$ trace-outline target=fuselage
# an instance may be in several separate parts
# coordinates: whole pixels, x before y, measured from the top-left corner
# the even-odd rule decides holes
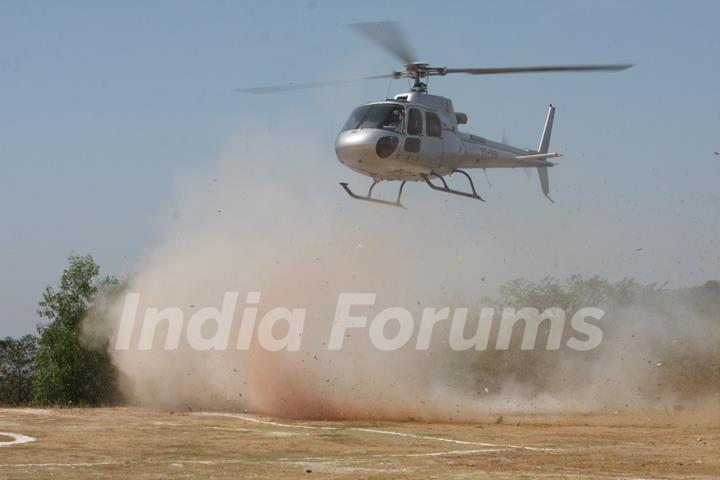
[[[450,99],[418,92],[399,94],[390,100],[368,103],[355,109],[336,139],[335,150],[339,161],[353,170],[378,180],[422,180],[425,174],[447,175],[455,169],[466,168],[511,168],[515,166],[528,166],[517,161],[517,157],[532,154],[536,152],[491,141],[479,136],[459,131],[458,125],[467,122],[465,114],[456,114]]]

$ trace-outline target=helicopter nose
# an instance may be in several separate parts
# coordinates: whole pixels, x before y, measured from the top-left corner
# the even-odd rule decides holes
[[[335,144],[336,155],[341,162],[347,164],[362,164],[389,157],[397,148],[399,141],[398,136],[390,132],[384,130],[370,129],[362,129],[342,132],[337,138]]]

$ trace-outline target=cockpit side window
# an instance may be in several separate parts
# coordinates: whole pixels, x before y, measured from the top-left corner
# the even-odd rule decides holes
[[[422,135],[422,115],[419,109],[411,108],[408,114],[408,124],[407,133],[410,135]]]
[[[437,137],[441,137],[442,133],[442,125],[439,117],[435,113],[431,112],[425,112],[426,120],[426,131],[428,136]]]
[[[359,107],[355,109],[346,123],[342,131],[366,128],[382,129],[401,133],[404,116],[404,106],[395,104],[373,104]]]

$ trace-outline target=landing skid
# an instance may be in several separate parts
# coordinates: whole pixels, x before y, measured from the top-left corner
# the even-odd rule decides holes
[[[485,202],[484,200],[477,192],[473,181],[469,174],[463,170],[455,169],[450,173],[460,173],[466,177],[470,185],[472,192],[467,192],[451,189],[445,180],[442,176],[433,172],[429,174],[420,174],[425,182],[434,190],[475,199]],[[405,208],[400,201],[406,181],[401,182],[395,202],[372,197],[372,193],[375,186],[380,180],[373,182],[365,196],[355,194],[349,187],[348,183],[344,182],[339,183],[349,196],[354,199],[403,208]],[[430,176],[438,177],[444,186],[438,186],[432,183]]]
[[[376,184],[380,182],[374,181],[369,190],[366,196],[357,195],[349,188],[348,183],[344,182],[340,182],[340,184],[344,190],[348,193],[348,195],[354,199],[359,200],[367,201],[375,203],[403,208],[405,208],[400,202],[401,197],[406,181],[402,181],[398,191],[396,202],[375,198],[372,197],[372,191]]]
[[[484,202],[485,201],[477,192],[472,179],[468,173],[462,170],[455,169],[450,173],[459,173],[463,175],[468,179],[472,192],[465,192],[449,188],[448,184],[442,176],[432,172],[429,175],[421,174],[423,178],[430,188],[439,191],[452,194],[476,199]],[[439,178],[443,185],[443,187],[433,184],[430,178],[431,175]]]

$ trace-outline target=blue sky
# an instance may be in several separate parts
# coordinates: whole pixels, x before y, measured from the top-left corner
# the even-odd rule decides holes
[[[592,238],[593,255],[554,260],[547,273],[568,274],[576,270],[618,278],[626,275],[679,287],[720,277],[720,158],[712,153],[720,149],[720,38],[717,27],[720,3],[713,1],[673,2],[650,1],[334,2],[318,0],[311,2],[169,2],[37,2],[3,1],[0,9],[0,336],[31,332],[38,320],[34,312],[45,285],[54,284],[70,253],[92,253],[107,273],[131,274],[147,250],[163,233],[171,215],[176,178],[184,173],[210,170],[232,137],[248,127],[274,132],[280,142],[301,132],[325,149],[326,155],[309,164],[330,203],[344,206],[348,201],[336,185],[341,179],[361,184],[366,180],[338,165],[332,150],[333,137],[354,106],[404,89],[404,81],[375,81],[334,88],[255,97],[234,92],[232,88],[375,75],[399,68],[394,59],[346,29],[347,23],[395,19],[403,24],[424,61],[447,66],[493,66],[577,63],[636,62],[637,67],[619,74],[524,75],[483,78],[460,76],[431,80],[431,92],[452,97],[456,110],[469,113],[471,131],[498,140],[503,134],[522,147],[537,144],[548,102],[559,106],[552,147],[566,155],[550,177],[557,205],[545,204],[535,180],[518,173],[490,174],[497,194],[483,206],[458,198],[435,207],[422,196],[426,216],[456,214],[515,239],[533,234],[513,228],[521,222],[567,231],[574,245],[581,238]],[[269,174],[283,175],[283,162],[293,162],[292,155],[266,167]]]

